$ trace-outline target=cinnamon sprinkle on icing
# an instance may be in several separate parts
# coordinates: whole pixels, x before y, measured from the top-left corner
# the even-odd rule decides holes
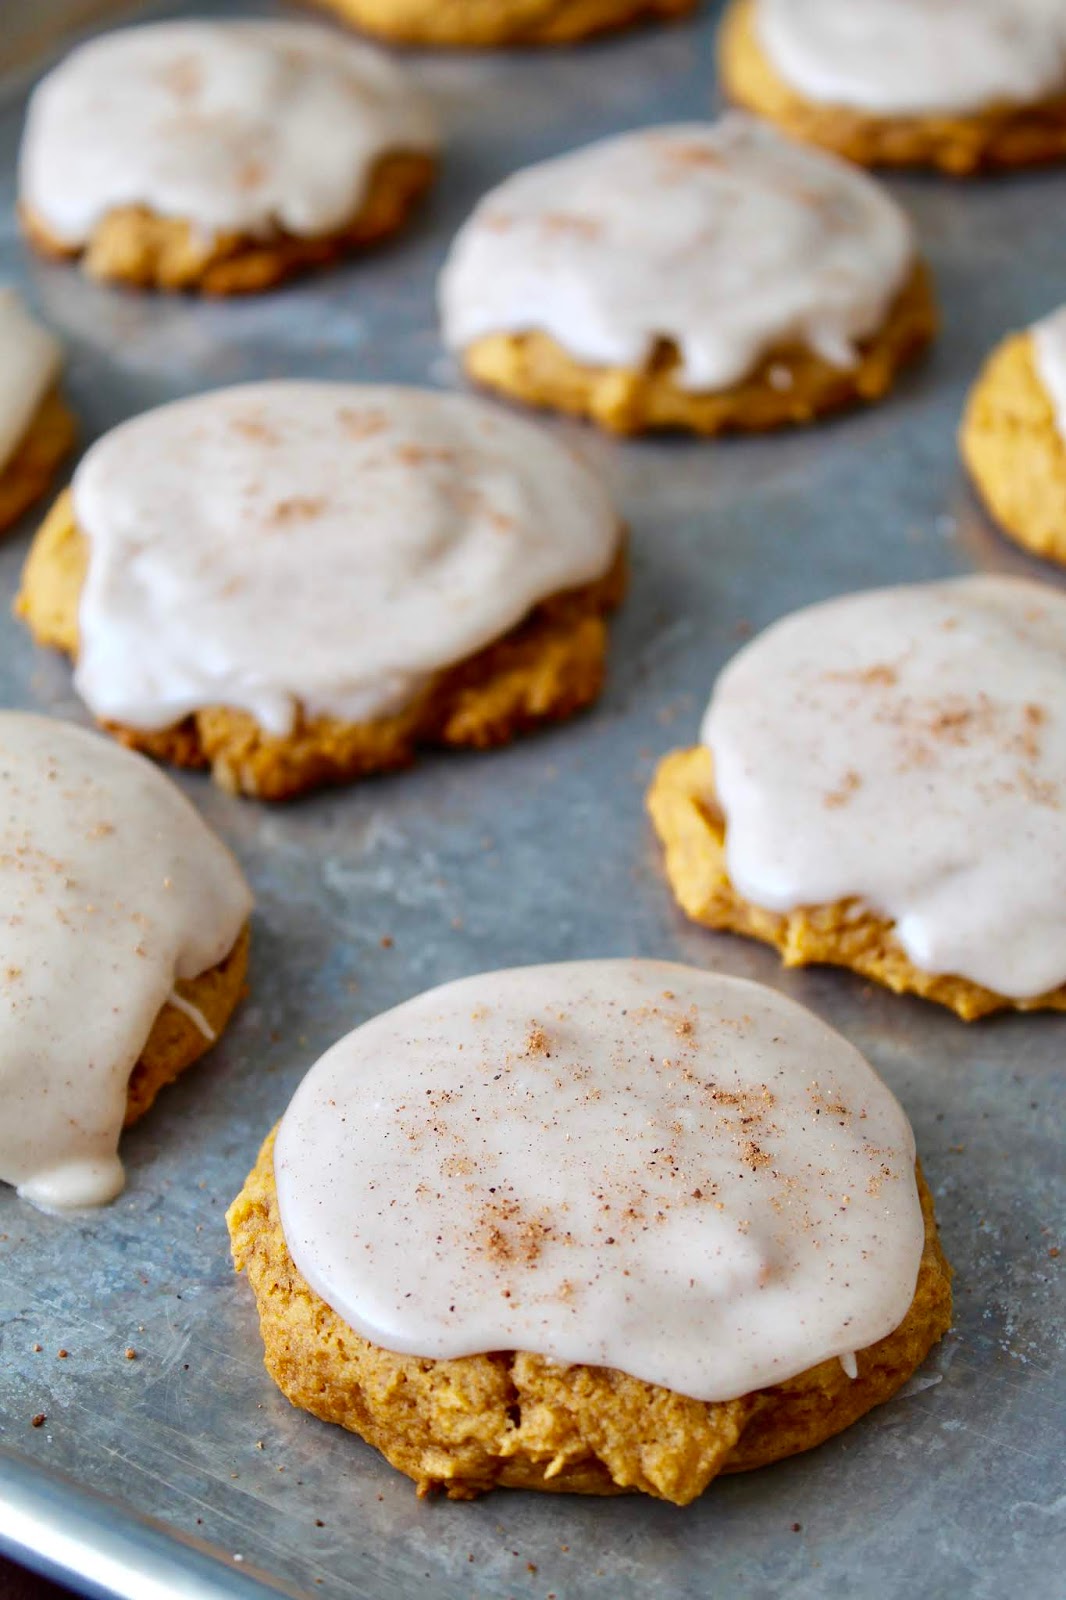
[[[312,1068],[282,1121],[274,1152],[280,1211],[289,1251],[312,1287],[356,1330],[387,1349],[439,1359],[499,1349],[531,1350],[561,1362],[607,1365],[702,1399],[728,1399],[874,1342],[897,1326],[911,1301],[924,1232],[913,1173],[913,1139],[898,1105],[858,1054],[804,1010],[756,985],[656,962],[604,960],[492,973],[429,992],[358,1028]]]

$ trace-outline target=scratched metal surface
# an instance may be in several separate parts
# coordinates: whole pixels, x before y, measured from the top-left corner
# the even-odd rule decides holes
[[[963,486],[952,441],[961,398],[983,351],[1004,331],[1050,308],[1061,294],[1065,175],[956,187],[915,179],[895,184],[936,267],[945,332],[932,358],[884,407],[808,433],[748,443],[610,443],[571,429],[608,478],[633,532],[633,596],[618,622],[611,685],[595,714],[499,754],[427,759],[417,771],[277,811],[235,801],[195,778],[184,786],[241,857],[258,892],[252,996],[221,1046],[123,1142],[130,1184],[117,1204],[83,1220],[57,1222],[0,1193],[0,1448],[5,1537],[133,1596],[258,1593],[257,1569],[292,1595],[431,1600],[747,1596],[989,1597],[1062,1594],[1062,1264],[1052,1257],[1062,1219],[1062,1020],[1011,1018],[968,1029],[932,1006],[895,999],[842,973],[783,974],[767,950],[688,927],[670,904],[641,804],[655,757],[693,735],[713,674],[746,630],[830,592],[975,569],[1039,570],[997,538]],[[263,1374],[250,1295],[230,1274],[222,1212],[301,1075],[325,1046],[362,1019],[434,983],[501,964],[623,953],[678,958],[765,980],[815,1008],[866,1051],[910,1109],[957,1275],[957,1328],[904,1395],[814,1455],[717,1486],[689,1511],[632,1500],[598,1503],[501,1493],[474,1505],[425,1504],[361,1442],[290,1409]],[[139,409],[199,388],[270,373],[455,382],[435,335],[430,287],[447,240],[477,194],[517,165],[624,126],[704,113],[711,102],[711,17],[566,54],[414,61],[440,103],[449,138],[445,181],[409,236],[373,257],[269,298],[228,305],[136,297],[91,286],[72,270],[29,262],[14,233],[12,171],[22,108],[18,84],[0,102],[0,276],[19,281],[69,346],[69,387],[88,439]],[[0,681],[4,702],[80,718],[65,664],[36,652],[7,614],[33,518],[0,551]],[[171,1545],[135,1519],[150,1516],[191,1543]],[[109,1506],[78,1500],[68,1478],[109,1498]]]

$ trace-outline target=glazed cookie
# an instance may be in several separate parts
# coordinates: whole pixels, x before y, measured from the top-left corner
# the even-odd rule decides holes
[[[223,787],[273,799],[408,763],[421,743],[488,746],[591,703],[602,685],[607,637],[605,614],[620,600],[625,576],[620,525],[598,481],[571,453],[540,430],[468,398],[409,388],[275,381],[223,390],[159,408],[116,429],[93,447],[38,535],[26,564],[18,607],[38,641],[76,656],[76,687],[94,715],[123,741],[180,765],[209,766]]]
[[[420,1487],[465,1499],[497,1486],[602,1494],[635,1490],[686,1505],[720,1473],[747,1470],[815,1446],[891,1396],[915,1370],[950,1323],[950,1282],[907,1118],[859,1052],[803,1008],[758,985],[656,961],[591,961],[491,973],[436,988],[355,1029],[311,1069],[228,1214],[234,1258],[256,1295],[268,1371],[292,1403],[359,1433]]]
[[[1066,563],[1066,307],[1023,333],[1012,335],[993,351],[970,395],[962,423],[960,442],[963,457],[982,498],[1007,534],[1041,556]]]
[[[94,277],[154,288],[224,294],[264,290],[307,268],[324,264],[396,231],[433,176],[437,140],[430,111],[398,68],[378,52],[316,25],[260,21],[159,23],[108,33],[79,47],[37,87],[31,101],[20,160],[20,217],[29,240],[46,255],[80,258]]]
[[[1066,157],[1066,9],[1056,0],[782,0],[731,0],[719,39],[720,74],[727,93],[736,102],[773,120],[792,136],[820,145],[863,165],[930,166],[957,177],[988,169],[1025,167]]]
[[[314,0],[339,17],[361,29],[397,43],[467,48],[524,45],[560,45],[617,30],[639,22],[674,19],[692,13],[699,0]]]
[[[0,864],[5,915],[0,923],[0,964],[4,973],[3,1045],[0,1051],[0,1180],[17,1185],[21,1195],[51,1210],[102,1204],[120,1192],[125,1178],[117,1152],[121,1130],[144,1114],[159,1091],[201,1056],[222,1032],[242,992],[247,964],[250,893],[235,860],[174,786],[147,762],[90,733],[58,720],[0,711],[0,785],[3,795]]]
[[[522,400],[590,417],[621,434],[671,426],[709,435],[728,429],[762,430],[799,422],[885,394],[898,372],[931,339],[936,323],[928,276],[917,259],[909,223],[885,190],[840,162],[786,141],[756,120],[734,114],[717,123],[660,127],[624,134],[515,174],[482,200],[453,243],[439,286],[444,338],[475,380]]]
[[[28,314],[14,289],[0,287],[0,532],[12,525],[28,507],[48,489],[59,466],[72,447],[75,435],[75,421],[58,390],[61,356],[58,341]]]
[[[697,922],[758,937],[776,946],[790,967],[822,962],[846,966],[893,989],[939,1001],[967,1021],[1000,1009],[1066,1009],[1066,859],[1062,820],[1066,796],[1066,717],[1061,690],[1066,663],[1066,594],[1019,578],[981,576],[856,594],[805,609],[774,625],[739,653],[718,679],[703,725],[701,746],[672,754],[661,763],[649,795],[650,812],[665,849],[668,877],[682,909]]]

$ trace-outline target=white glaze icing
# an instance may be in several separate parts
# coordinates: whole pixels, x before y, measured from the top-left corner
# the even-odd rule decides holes
[[[1007,577],[979,576],[848,596],[806,609],[774,625],[733,658],[716,685],[701,733],[714,758],[716,792],[725,816],[728,873],[742,896],[776,912],[854,898],[894,921],[897,939],[916,966],[929,973],[959,975],[1009,998],[1030,999],[1066,981],[1066,595],[1048,585]]]
[[[314,1289],[360,1334],[389,1350],[438,1359],[499,1350],[527,1350],[563,1362],[606,1366],[707,1401],[733,1398],[873,1343],[899,1326],[913,1297],[924,1233],[914,1174],[914,1139],[900,1106],[856,1050],[807,1011],[765,987],[668,963],[635,960],[579,962],[484,974],[429,991],[356,1029],[312,1067],[282,1120],[274,1153],[280,1216],[293,1260]]]
[[[61,361],[60,347],[55,338],[28,313],[14,288],[0,288],[0,471],[12,459],[42,401],[58,375]]]
[[[1066,442],[1066,306],[1036,323],[1032,330],[1033,347],[1038,375],[1052,404],[1059,436]]]
[[[411,701],[428,678],[507,632],[546,596],[599,579],[618,550],[619,526],[603,490],[588,469],[544,431],[470,398],[411,388],[275,381],[218,391],[148,412],[103,437],[85,456],[73,480],[75,519],[90,544],[90,563],[80,602],[77,688],[95,714],[141,728],[161,728],[206,705],[246,709],[272,734],[289,732],[297,707],[355,722],[393,712]]]
[[[1061,0],[756,0],[756,26],[762,47],[779,74],[806,99],[887,116],[977,112],[1000,103],[1032,103],[1066,91],[1066,7]]]
[[[78,48],[41,82],[32,97],[20,160],[20,198],[60,241],[74,247],[85,244],[102,217],[116,208],[141,205],[160,215],[189,221],[209,239],[220,233],[268,234],[279,225],[298,237],[332,232],[351,220],[361,204],[373,166],[386,152],[432,150],[437,142],[433,116],[407,78],[383,53],[316,24],[258,21],[164,22],[107,33]]]
[[[51,1210],[101,1204],[118,1194],[125,1178],[117,1152],[130,1074],[176,980],[194,978],[220,962],[231,950],[251,910],[250,893],[235,860],[176,788],[147,762],[95,734],[55,720],[14,712],[0,712],[0,1089],[0,1180],[15,1184],[23,1196]]]
[[[445,342],[460,350],[486,335],[539,330],[551,336],[572,356],[591,364],[640,368],[663,338],[672,341],[682,358],[675,380],[691,391],[723,389],[747,376],[773,346],[799,341],[841,368],[854,364],[857,343],[878,329],[914,262],[910,224],[886,191],[865,175],[825,154],[793,144],[754,119],[735,112],[715,123],[661,127],[623,134],[517,173],[483,198],[453,244],[439,283]]]

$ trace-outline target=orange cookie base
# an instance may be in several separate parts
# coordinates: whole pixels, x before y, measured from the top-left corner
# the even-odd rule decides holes
[[[1052,402],[1038,372],[1032,333],[1026,332],[1009,337],[992,352],[969,396],[960,431],[961,453],[981,497],[1005,533],[1021,545],[1048,559],[1066,563],[1066,447],[1058,428]]]
[[[600,694],[605,673],[608,638],[606,616],[623,598],[626,580],[626,560],[621,552],[609,573],[599,582],[547,598],[523,623],[475,655],[436,675],[410,705],[395,715],[361,723],[301,715],[290,734],[271,737],[247,712],[210,706],[159,732],[146,732],[115,724],[105,725],[124,744],[181,767],[210,768],[217,783],[230,791],[275,800],[411,764],[422,745],[489,748],[545,723],[566,718],[592,703]],[[87,565],[87,546],[74,521],[70,492],[61,496],[36,537],[26,562],[16,607],[38,642],[76,656],[78,603]]]
[[[311,0],[349,24],[393,43],[464,48],[485,48],[520,45],[542,46],[565,45],[644,22],[667,21],[691,14],[699,0]]]
[[[914,967],[895,937],[893,923],[851,901],[799,908],[787,913],[770,912],[742,898],[729,878],[725,858],[725,821],[716,799],[711,751],[698,747],[670,753],[659,765],[648,794],[647,806],[665,852],[666,873],[678,903],[691,919],[710,928],[744,934],[777,947],[786,966],[796,967],[822,963],[846,967],[899,993],[912,993],[950,1008],[967,1022],[1000,1010],[1066,1009],[1066,986],[1032,1000],[1015,1001],[956,976],[931,974]]]
[[[540,332],[490,335],[474,342],[463,353],[463,364],[474,381],[525,403],[587,417],[611,433],[635,434],[658,429],[680,429],[709,437],[727,431],[761,432],[809,422],[847,407],[880,400],[892,386],[899,372],[927,346],[936,332],[936,314],[928,271],[919,264],[893,305],[882,328],[862,345],[857,363],[851,368],[834,367],[804,345],[783,346],[769,353],[750,376],[724,390],[693,392],[680,387],[675,377],[680,358],[674,345],[664,340],[643,370],[589,366],[574,359],[552,337]]]
[[[828,1361],[780,1385],[720,1404],[697,1401],[606,1368],[558,1365],[529,1353],[504,1352],[440,1361],[395,1355],[362,1339],[311,1289],[291,1259],[281,1226],[274,1175],[272,1132],[227,1216],[236,1269],[246,1273],[257,1302],[267,1370],[292,1404],[356,1432],[417,1484],[420,1495],[439,1489],[455,1499],[469,1499],[496,1486],[603,1495],[636,1490],[683,1506],[696,1498],[719,1473],[751,1469],[816,1446],[895,1394],[951,1324],[950,1271],[939,1246],[931,1196],[917,1173],[927,1233],[914,1298],[901,1327],[857,1356],[858,1378],[850,1381],[837,1360]]]
[[[194,1064],[218,1040],[246,989],[250,937],[247,925],[224,960],[193,980],[178,980],[174,992],[202,1015],[215,1038],[209,1039],[194,1019],[169,1002],[160,1012],[129,1080],[124,1127],[129,1127],[145,1114],[161,1090]]]
[[[265,291],[302,272],[329,264],[350,253],[369,246],[397,231],[435,176],[436,164],[431,156],[414,152],[389,155],[377,164],[357,216],[341,230],[317,237],[301,237],[280,231],[262,239],[234,233],[205,239],[194,226],[181,219],[159,216],[141,205],[116,209],[102,218],[85,248],[71,248],[51,234],[44,222],[26,207],[21,209],[20,220],[28,240],[40,253],[58,259],[81,258],[84,270],[92,277],[145,289],[196,291],[210,295],[230,295]]]
[[[755,0],[732,0],[721,25],[718,44],[719,72],[726,93],[732,101],[772,121],[791,137],[823,147],[862,166],[931,167],[956,178],[995,169],[1022,168],[1066,159],[1066,94],[1034,105],[994,105],[967,115],[884,116],[807,100],[781,77],[762,49],[755,25]]]
[[[9,527],[49,489],[59,467],[74,445],[77,430],[74,417],[59,392],[54,389],[45,396],[11,458],[0,471],[0,532]]]

